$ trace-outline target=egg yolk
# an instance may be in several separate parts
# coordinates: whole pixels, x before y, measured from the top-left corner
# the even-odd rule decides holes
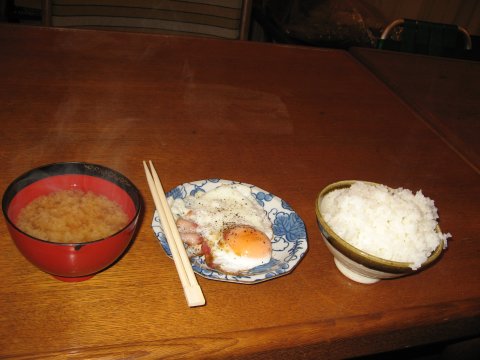
[[[267,257],[271,255],[272,248],[270,239],[262,232],[248,226],[237,226],[231,228],[225,229],[223,233],[224,242],[229,246],[236,255],[241,256],[255,258],[260,258]]]

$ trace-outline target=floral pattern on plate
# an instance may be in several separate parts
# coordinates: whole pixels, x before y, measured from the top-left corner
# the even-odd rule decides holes
[[[168,192],[166,196],[171,199],[184,198],[189,195],[195,195],[198,191],[207,192],[223,184],[241,184],[249,187],[256,200],[264,209],[273,225],[272,258],[269,263],[254,268],[245,273],[238,275],[226,274],[207,266],[203,257],[193,257],[191,261],[194,272],[208,279],[222,281],[251,284],[273,279],[291,272],[304,256],[308,247],[305,225],[297,213],[283,200],[253,185],[228,180],[216,179],[200,180],[180,185]],[[166,254],[172,257],[157,211],[155,211],[152,223],[152,227],[155,234]]]

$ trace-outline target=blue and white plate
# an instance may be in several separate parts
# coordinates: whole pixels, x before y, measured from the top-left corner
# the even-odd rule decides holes
[[[258,203],[263,207],[273,225],[274,238],[272,242],[272,258],[269,263],[256,267],[241,275],[232,275],[223,273],[207,266],[203,257],[195,257],[191,259],[194,272],[208,279],[222,281],[251,284],[269,280],[286,274],[292,271],[305,254],[308,249],[305,225],[297,213],[283,200],[253,185],[233,181],[217,179],[204,180],[186,183],[178,186],[166,194],[167,198],[182,199],[189,195],[194,195],[198,192],[207,192],[223,184],[240,184],[250,187],[253,195]],[[153,230],[161,245],[168,256],[172,257],[157,211],[155,212],[152,223]]]

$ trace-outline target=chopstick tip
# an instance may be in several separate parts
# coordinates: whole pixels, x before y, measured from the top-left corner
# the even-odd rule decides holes
[[[187,302],[189,307],[195,307],[202,306],[206,304],[205,298],[201,289],[199,285],[197,284],[196,284],[189,287],[185,287],[184,290],[186,296]]]

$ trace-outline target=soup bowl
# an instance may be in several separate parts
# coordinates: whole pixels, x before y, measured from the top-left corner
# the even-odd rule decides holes
[[[384,259],[366,252],[352,245],[333,231],[329,225],[325,220],[321,210],[321,205],[325,196],[332,191],[350,187],[356,180],[345,180],[330,184],[324,188],[318,195],[315,206],[318,225],[324,241],[327,248],[333,256],[335,264],[339,271],[348,278],[354,281],[365,284],[372,284],[384,279],[392,279],[412,274],[428,267],[438,260],[443,250],[443,243],[441,242],[425,261],[421,265],[418,269],[413,270],[410,263],[395,261]],[[380,185],[376,183],[363,181],[363,183],[374,185]],[[439,233],[441,232],[440,228],[437,224],[435,231]]]
[[[138,190],[130,180],[118,172],[104,166],[82,162],[65,162],[45,165],[29,171],[15,179],[7,188],[2,198],[2,209],[11,238],[22,255],[39,269],[62,281],[75,282],[87,280],[116,262],[124,253],[134,237],[142,208],[141,196]],[[128,223],[118,231],[105,237],[85,242],[72,243],[66,242],[56,242],[38,238],[27,233],[17,226],[17,222],[20,211],[31,202],[41,196],[50,194],[61,190],[78,190],[103,196],[119,205],[128,218]]]

